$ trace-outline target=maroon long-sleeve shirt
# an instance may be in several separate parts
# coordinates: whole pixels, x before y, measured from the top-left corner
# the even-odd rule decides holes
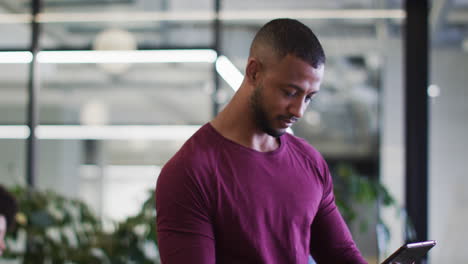
[[[357,249],[348,229],[335,205],[331,177],[325,162],[319,153],[303,140],[288,134],[280,136],[280,147],[272,152],[260,152],[247,148],[225,138],[216,131],[210,124],[206,124],[190,138],[171,160],[165,165],[158,179],[156,194],[158,244],[163,264],[180,264],[184,263],[199,264],[232,264],[236,263],[249,264],[288,264],[293,263],[304,264],[308,263],[308,255],[312,254],[317,263],[346,263],[359,264],[366,263]]]

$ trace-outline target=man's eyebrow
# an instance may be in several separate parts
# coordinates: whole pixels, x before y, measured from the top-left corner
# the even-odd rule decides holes
[[[297,85],[291,83],[287,85],[297,90],[303,91],[304,93],[305,89]]]
[[[313,92],[308,95],[310,99],[311,98],[315,98],[315,97],[319,91],[315,91]]]
[[[300,91],[305,92],[305,89],[297,85],[293,84],[289,84],[289,86],[295,89]],[[319,91],[320,90],[315,90],[317,91],[314,91],[308,94],[310,95],[314,95],[318,93]]]

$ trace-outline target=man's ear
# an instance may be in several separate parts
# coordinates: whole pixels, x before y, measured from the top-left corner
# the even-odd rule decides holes
[[[246,68],[246,77],[249,82],[253,84],[256,84],[258,81],[262,66],[259,60],[253,57],[252,57],[248,59],[248,62]]]

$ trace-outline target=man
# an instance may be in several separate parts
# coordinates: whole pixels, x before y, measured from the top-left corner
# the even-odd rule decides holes
[[[17,210],[17,204],[15,198],[4,188],[0,184],[0,257],[6,248],[5,241],[5,237],[8,227],[12,227],[14,225],[14,221]]]
[[[318,263],[366,263],[355,246],[348,229],[335,205],[331,177],[325,162],[318,152],[302,139],[286,134],[286,130],[302,116],[311,99],[319,90],[324,71],[325,56],[319,41],[310,29],[298,21],[289,19],[276,19],[264,25],[256,35],[251,46],[243,82],[229,104],[210,123],[206,124],[192,136],[162,170],[156,188],[156,199],[158,244],[163,264],[198,263],[202,264],[261,263],[272,264],[307,263],[310,253]]]

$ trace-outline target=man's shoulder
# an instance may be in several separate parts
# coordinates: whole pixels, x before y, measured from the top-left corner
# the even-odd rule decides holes
[[[204,125],[187,140],[179,151],[179,152],[184,154],[184,158],[197,158],[200,156],[206,158],[206,156],[212,154],[217,148],[217,144],[216,135],[209,123]]]
[[[180,170],[180,169],[189,168],[192,170],[199,168],[208,166],[213,160],[216,155],[217,147],[216,141],[213,137],[212,132],[207,124],[203,126],[189,138],[170,160],[166,163],[165,168],[170,168]]]

